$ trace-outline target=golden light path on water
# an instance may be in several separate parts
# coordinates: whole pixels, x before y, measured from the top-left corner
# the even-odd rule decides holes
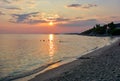
[[[55,48],[56,46],[54,42],[55,42],[54,39],[54,34],[49,34],[49,51],[50,63],[54,62],[53,61],[54,56],[55,52]],[[47,69],[52,69],[57,67],[61,64],[58,63],[56,63],[52,65]]]
[[[54,42],[54,35],[53,34],[49,34],[49,50],[50,62],[53,62],[53,58],[55,49]]]

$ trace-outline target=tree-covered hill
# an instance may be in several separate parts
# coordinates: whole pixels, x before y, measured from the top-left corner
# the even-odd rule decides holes
[[[106,24],[102,26],[99,24],[95,24],[97,25],[92,28],[88,30],[81,33],[83,35],[90,35],[94,36],[99,35],[120,35],[120,23],[116,24],[113,23],[115,22],[111,22],[111,23]]]

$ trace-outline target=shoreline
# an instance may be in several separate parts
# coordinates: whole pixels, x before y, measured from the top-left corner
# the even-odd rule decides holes
[[[10,80],[15,81],[28,81],[41,74],[43,74],[51,70],[53,70],[60,67],[61,69],[61,65],[62,66],[66,65],[65,66],[70,63],[71,63],[80,59],[82,59],[80,62],[85,61],[83,59],[89,59],[83,56],[85,56],[91,54],[93,52],[98,50],[102,48],[110,45],[114,43],[118,40],[118,38],[116,39],[115,37],[115,39],[103,46],[99,48],[95,48],[85,52],[85,54],[84,52],[82,56],[77,56],[77,57],[65,60],[60,60],[56,62],[54,62],[50,64],[40,67],[36,69],[35,68],[35,72],[33,71],[26,74],[28,75],[17,76],[20,78],[12,79]],[[63,73],[63,72],[64,71],[60,72]]]
[[[30,80],[27,81],[55,81],[59,80],[59,78],[63,77],[69,74],[71,74],[72,71],[79,66],[80,66],[84,65],[84,63],[89,61],[95,58],[98,58],[100,55],[101,57],[105,55],[101,53],[105,53],[103,52],[108,51],[108,49],[112,49],[111,48],[116,46],[117,45],[118,47],[118,43],[120,39],[114,42],[112,42],[112,44],[105,46],[101,48],[97,49],[96,50],[86,54],[87,55],[84,55],[69,63],[65,64],[62,65],[56,68],[49,70],[48,70],[43,73],[37,75]],[[62,81],[61,79],[60,81]],[[51,75],[52,74],[54,75]]]
[[[39,75],[43,74],[49,71],[53,70],[57,68],[63,68],[60,66],[64,66],[65,64],[65,66],[70,63],[73,63],[75,60],[75,63],[78,59],[79,61],[79,58],[83,59],[87,59],[83,57],[90,54],[88,53],[91,53],[98,50],[102,48],[110,45],[116,42],[117,41],[115,38],[114,40],[106,44],[106,45],[99,48],[92,49],[87,52],[83,53],[85,54],[81,56],[78,56],[75,58],[70,59],[62,61],[61,60],[49,65],[49,64],[46,66],[42,66],[47,68],[42,69],[44,70],[38,71],[27,76],[16,79],[12,80],[13,81],[28,81]],[[84,61],[85,60],[81,60],[80,62]],[[63,73],[63,72],[64,71],[60,72]],[[84,58],[81,58],[82,57]],[[40,66],[40,68],[41,68],[41,67]],[[68,66],[68,68],[69,68],[69,67]],[[65,69],[65,71],[66,71],[66,70]]]

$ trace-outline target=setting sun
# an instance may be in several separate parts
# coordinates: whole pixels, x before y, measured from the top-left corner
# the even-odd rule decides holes
[[[49,21],[49,25],[52,26],[55,24],[51,21],[50,23]]]

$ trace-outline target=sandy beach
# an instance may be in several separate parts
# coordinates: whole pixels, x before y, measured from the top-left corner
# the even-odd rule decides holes
[[[34,77],[33,79],[29,80],[30,81],[120,81],[120,49],[119,42],[120,40],[118,40],[118,41],[112,44],[99,49],[85,55],[72,62],[63,65],[54,69],[50,70],[47,71]]]

